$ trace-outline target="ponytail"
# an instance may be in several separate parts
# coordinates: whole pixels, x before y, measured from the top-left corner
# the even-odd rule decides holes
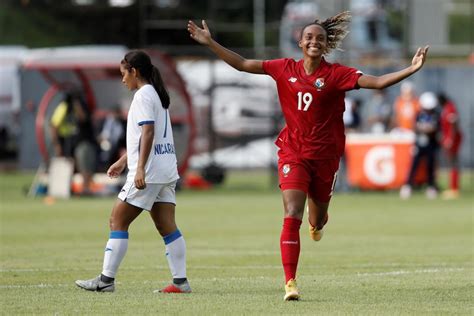
[[[327,48],[325,53],[329,53],[333,50],[342,50],[340,47],[344,38],[346,37],[349,32],[348,27],[351,20],[351,15],[350,11],[345,11],[338,14],[323,21],[317,19],[313,22],[306,25],[301,29],[300,39],[302,38],[304,30],[311,25],[317,25],[321,27],[326,31],[327,39]]]
[[[163,108],[168,109],[170,105],[170,98],[163,81],[160,73],[158,69],[151,63],[151,59],[145,52],[141,51],[132,51],[127,53],[121,63],[123,65],[128,69],[134,68],[138,70],[142,77],[152,84],[152,85],[158,94],[162,104]]]
[[[316,19],[313,23],[319,25],[326,31],[327,35],[328,49],[329,51],[334,49],[341,50],[340,47],[342,41],[346,36],[349,33],[348,26],[351,20],[351,15],[350,11],[345,11],[338,14],[323,21]]]
[[[160,73],[158,69],[153,64],[152,67],[151,75],[149,79],[159,96],[162,103],[163,108],[168,109],[170,104],[170,98],[168,93],[166,89]]]

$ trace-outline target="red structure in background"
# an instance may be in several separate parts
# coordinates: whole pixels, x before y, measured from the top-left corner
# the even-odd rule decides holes
[[[72,89],[83,91],[87,103],[94,118],[103,118],[108,110],[98,103],[93,87],[95,81],[104,80],[116,80],[120,84],[121,76],[119,69],[119,62],[104,61],[102,57],[95,60],[89,56],[81,61],[81,56],[77,57],[55,58],[51,55],[51,58],[32,58],[24,63],[23,69],[28,70],[38,71],[50,86],[42,96],[38,105],[35,123],[36,138],[40,153],[44,160],[48,161],[50,157],[48,150],[45,128],[49,124],[47,114],[55,104],[51,103],[57,95]],[[174,62],[168,57],[158,51],[148,51],[154,64],[159,68],[171,97],[170,115],[173,126],[177,125],[181,127],[175,130],[174,134],[177,151],[179,171],[182,175],[188,166],[188,162],[193,150],[192,146],[195,136],[195,126],[192,108],[191,100],[186,90],[184,82],[176,70]]]

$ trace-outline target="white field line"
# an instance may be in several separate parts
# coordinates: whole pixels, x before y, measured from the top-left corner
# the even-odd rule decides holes
[[[12,273],[45,272],[56,272],[79,271],[96,271],[97,269],[90,268],[86,269],[82,268],[27,268],[23,269],[0,269],[0,273]],[[277,265],[273,266],[267,265],[255,265],[251,266],[247,265],[243,266],[222,266],[210,265],[208,266],[192,266],[192,270],[207,270],[232,269],[236,270],[257,269],[282,269],[282,267]],[[154,270],[169,270],[168,266],[133,266],[129,267],[124,267],[119,270],[123,271],[131,271]]]
[[[0,268],[0,273],[17,273],[40,272],[55,272],[80,271],[96,271],[98,268],[20,268],[4,269]],[[231,266],[205,265],[192,265],[189,269],[196,270],[233,269],[235,270],[256,269],[282,269],[282,265],[253,265]],[[413,268],[418,267],[423,268],[426,264],[416,264],[396,263],[384,263],[380,264],[368,263],[360,263],[362,264],[342,265],[339,268],[381,268],[398,267]],[[121,271],[127,270],[134,271],[138,271],[155,269],[160,270],[167,270],[168,266],[135,266],[121,267]],[[451,264],[445,263],[433,263],[434,268],[427,267],[426,269],[449,269]],[[363,276],[366,274],[361,273],[357,275]],[[393,272],[400,275],[405,273],[396,273],[397,271]],[[374,275],[370,273],[366,275]],[[399,271],[405,271],[404,269]],[[386,271],[381,273],[387,273]]]
[[[412,274],[436,273],[451,272],[456,272],[466,270],[463,268],[429,268],[427,269],[422,269],[410,271],[408,270],[404,270],[392,271],[384,272],[362,273],[357,273],[358,278],[359,277],[363,277],[382,276],[394,276]]]
[[[68,287],[72,285],[73,284],[47,284],[41,283],[39,284],[35,284],[15,285],[0,285],[0,289],[12,289],[31,288],[47,288],[64,287]]]
[[[352,276],[362,277],[366,277],[395,276],[415,274],[421,274],[458,272],[466,270],[463,268],[428,268],[426,269],[419,269],[410,271],[408,270],[402,270],[381,272],[365,273],[358,273]],[[0,285],[0,289],[8,289],[31,288],[43,288],[66,287],[72,287],[72,282],[67,284],[47,284],[43,283],[37,284],[11,285]],[[250,277],[233,277],[215,278],[217,277],[203,279],[193,278],[193,282],[225,281],[229,281],[254,280],[258,280],[267,279],[270,277],[258,276],[254,276]],[[151,281],[147,280],[141,283],[145,284],[156,283],[156,280]],[[251,267],[246,266],[244,267],[230,267],[231,268],[241,269],[243,268],[247,269]],[[280,269],[280,266],[271,266],[272,269],[276,268]],[[347,275],[340,275],[343,277],[347,277]],[[117,282],[117,284],[121,284],[121,282]],[[308,276],[306,277],[315,277],[313,276]],[[302,276],[304,279],[306,276]],[[225,267],[228,269],[229,267]]]

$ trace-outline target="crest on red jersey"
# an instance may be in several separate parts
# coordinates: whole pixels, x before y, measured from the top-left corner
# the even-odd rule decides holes
[[[323,89],[325,85],[325,79],[323,78],[317,78],[314,84],[318,91],[321,91],[322,87]]]
[[[282,171],[285,177],[287,177],[287,176],[291,169],[290,170],[290,166],[289,164],[285,164],[284,166],[283,164]]]

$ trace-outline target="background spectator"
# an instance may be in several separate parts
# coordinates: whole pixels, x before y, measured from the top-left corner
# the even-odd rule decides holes
[[[357,99],[345,98],[345,111],[343,114],[343,119],[346,132],[355,132],[359,131],[361,124],[360,112],[361,100]]]
[[[366,125],[365,127],[368,132],[373,133],[378,133],[378,134],[387,132],[389,128],[392,111],[392,107],[390,103],[387,99],[386,94],[384,90],[374,90],[372,96],[366,104],[365,104],[367,116]]]
[[[107,114],[101,125],[100,131],[98,137],[98,142],[100,146],[100,161],[102,165],[106,168],[116,161],[119,156],[119,152],[121,148],[125,148],[125,126],[126,122],[122,117],[121,109],[119,107],[115,107],[112,111]]]
[[[66,93],[64,101],[58,105],[53,113],[50,123],[50,128],[53,146],[54,146],[54,152],[57,157],[73,157],[77,131],[78,130],[77,121],[74,111],[74,102],[80,102],[77,97],[72,92]]]
[[[58,105],[53,114],[51,121],[51,133],[56,156],[69,157],[74,158],[75,166],[82,176],[83,182],[83,188],[82,193],[87,195],[92,193],[92,179],[96,168],[97,154],[97,149],[91,115],[89,109],[78,92],[68,92],[63,102]]]
[[[74,104],[74,111],[77,118],[78,133],[77,134],[77,145],[74,151],[74,155],[77,169],[81,173],[83,180],[83,187],[82,194],[86,195],[93,194],[92,185],[93,175],[96,169],[97,163],[97,152],[98,150],[92,120],[91,113],[87,105],[79,99],[81,101]]]
[[[394,103],[394,119],[392,123],[393,128],[398,128],[404,130],[408,130],[413,131],[415,126],[415,122],[416,116],[420,109],[420,105],[418,100],[415,94],[413,82],[407,81],[401,84],[400,92],[400,96],[397,97]]]
[[[437,186],[435,180],[435,168],[438,145],[439,115],[436,110],[438,103],[438,101],[435,94],[431,92],[425,92],[420,96],[421,109],[416,118],[415,133],[416,131],[415,151],[409,175],[406,184],[400,189],[400,196],[402,199],[406,199],[410,197],[415,175],[422,159],[425,158],[426,162],[428,181],[428,186],[426,192],[427,198],[432,199],[436,198],[437,194]]]
[[[441,116],[440,120],[441,132],[441,144],[448,160],[448,167],[450,168],[449,181],[449,189],[443,192],[443,198],[452,199],[459,197],[459,163],[458,156],[462,139],[462,134],[459,127],[459,116],[456,107],[452,101],[448,99],[444,93],[438,93],[438,101],[441,108]]]

